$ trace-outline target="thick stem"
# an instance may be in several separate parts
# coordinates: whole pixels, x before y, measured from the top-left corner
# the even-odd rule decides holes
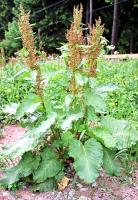
[[[38,65],[37,70],[36,80],[36,84],[35,91],[36,89],[36,94],[40,97],[42,105],[45,111],[46,111],[46,108],[44,98],[43,92],[42,79],[42,75],[40,67]]]

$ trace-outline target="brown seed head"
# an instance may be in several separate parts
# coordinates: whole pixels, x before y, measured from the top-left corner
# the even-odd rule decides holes
[[[36,61],[35,44],[33,34],[32,28],[29,22],[30,13],[29,15],[29,13],[25,13],[24,8],[23,10],[23,6],[21,6],[20,9],[19,26],[19,27],[21,34],[23,45],[23,47],[27,49],[28,53],[28,55],[25,60],[26,63],[29,68],[36,69],[37,65],[36,67]]]
[[[69,52],[68,59],[68,64],[69,68],[70,68],[74,71],[76,70],[82,59],[82,49],[81,45],[83,44],[83,34],[81,22],[82,22],[82,10],[83,12],[82,6],[80,6],[80,10],[77,6],[76,9],[74,6],[73,21],[70,28],[67,32],[66,36],[68,43]]]
[[[88,45],[90,46],[87,51],[86,53],[87,55],[87,59],[89,70],[89,75],[92,76],[96,76],[97,61],[97,57],[98,57],[100,52],[102,48],[101,39],[101,37],[104,31],[104,25],[101,25],[101,21],[100,17],[97,21],[96,19],[96,25],[92,25],[94,26],[92,27],[89,26],[90,32],[90,34],[88,38]]]

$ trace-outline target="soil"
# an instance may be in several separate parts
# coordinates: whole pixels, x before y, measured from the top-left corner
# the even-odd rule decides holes
[[[0,189],[0,200],[138,200],[138,168],[132,175],[131,177],[110,177],[106,175],[104,171],[101,171],[99,179],[94,183],[90,185],[86,185],[81,182],[78,179],[75,184],[75,185],[70,181],[69,185],[62,191],[42,192],[36,193],[30,192],[29,187],[24,186],[23,188],[14,192],[6,190]],[[0,138],[0,150],[4,144],[8,144],[18,140],[25,132],[26,130],[18,126],[14,125],[9,125],[5,127],[4,128],[4,134],[2,138]]]

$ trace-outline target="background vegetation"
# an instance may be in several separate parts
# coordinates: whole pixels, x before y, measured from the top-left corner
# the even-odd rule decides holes
[[[19,30],[17,23],[18,16],[19,10],[19,4],[23,3],[26,9],[27,10],[31,11],[31,22],[36,38],[36,44],[37,46],[41,43],[47,52],[51,53],[56,52],[58,47],[64,42],[66,41],[65,36],[66,30],[69,26],[71,22],[73,6],[81,2],[84,8],[83,20],[84,24],[90,22],[90,0],[62,0],[64,1],[57,0],[53,0],[49,1],[45,0],[8,0],[6,1],[0,0],[0,41],[0,47],[4,47],[8,54],[11,54],[21,47],[21,40]],[[118,1],[108,0],[99,0],[95,1],[92,1],[93,5],[93,11],[92,17],[93,23],[100,15],[105,26],[105,30],[104,35],[110,42],[112,35],[112,30],[114,7],[116,5],[118,6],[118,10],[116,14],[118,17],[117,25],[115,33],[115,42],[112,43],[116,45],[116,49],[123,53],[126,52],[137,52],[138,48],[138,44],[137,40],[138,36],[138,28],[137,19],[138,5],[137,0],[122,0]]]

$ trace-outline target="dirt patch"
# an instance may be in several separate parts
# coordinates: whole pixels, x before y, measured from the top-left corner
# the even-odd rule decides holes
[[[104,172],[101,172],[101,174],[98,180],[94,183],[90,185],[86,185],[82,183],[78,180],[75,185],[69,184],[67,188],[64,189],[64,191],[60,191],[44,192],[36,193],[30,192],[29,187],[23,187],[23,189],[13,192],[0,189],[0,200],[138,200],[138,170],[136,170],[130,178],[131,180],[131,184],[125,186],[123,182],[122,184],[122,177],[111,177],[107,176]],[[25,133],[25,129],[15,125],[11,125],[4,127],[4,135],[0,140],[0,150],[4,144],[8,144],[17,141]]]

